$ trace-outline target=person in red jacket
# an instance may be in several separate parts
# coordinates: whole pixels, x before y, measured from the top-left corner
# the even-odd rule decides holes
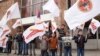
[[[57,48],[58,44],[58,40],[56,34],[56,32],[53,33],[51,38],[49,38],[49,47],[51,54],[51,56],[56,56]]]

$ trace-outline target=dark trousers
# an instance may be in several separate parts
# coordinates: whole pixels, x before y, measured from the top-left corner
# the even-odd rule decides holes
[[[28,43],[27,45],[24,41],[23,46],[23,53],[24,55],[28,55]]]
[[[41,56],[48,56],[48,54],[47,50],[41,50]]]
[[[2,49],[4,48],[0,47],[0,53],[4,50]]]
[[[62,51],[63,45],[62,47],[62,42],[60,42],[59,45],[59,56],[62,56]]]
[[[11,53],[11,45],[8,45],[8,53]]]
[[[23,42],[18,42],[18,54],[22,54],[23,46]]]
[[[11,53],[12,47],[12,42],[10,41],[8,42],[7,43],[7,53]]]
[[[77,51],[77,56],[84,56],[84,48],[79,48],[78,46]]]
[[[65,46],[64,49],[64,56],[71,56],[72,55],[71,52],[71,47]]]
[[[51,55],[52,56],[56,56],[57,49],[50,49]]]
[[[35,53],[35,44],[34,43],[30,43],[30,55],[36,56]]]

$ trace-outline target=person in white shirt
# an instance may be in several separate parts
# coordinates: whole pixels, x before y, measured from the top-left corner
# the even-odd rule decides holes
[[[62,37],[64,49],[64,56],[72,56],[72,51],[71,42],[73,37],[69,35],[65,36],[67,37]]]

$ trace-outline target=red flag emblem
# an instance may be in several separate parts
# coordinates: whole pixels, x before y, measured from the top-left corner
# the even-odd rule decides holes
[[[80,0],[78,3],[78,7],[80,11],[85,12],[87,12],[91,10],[92,8],[92,2],[89,0]]]
[[[91,22],[91,26],[93,29],[93,30],[97,29],[97,28],[93,22]]]

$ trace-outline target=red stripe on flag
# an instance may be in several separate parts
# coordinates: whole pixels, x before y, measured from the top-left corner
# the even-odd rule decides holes
[[[34,35],[40,32],[43,32],[43,30],[33,29],[31,33],[25,38],[28,39]]]

